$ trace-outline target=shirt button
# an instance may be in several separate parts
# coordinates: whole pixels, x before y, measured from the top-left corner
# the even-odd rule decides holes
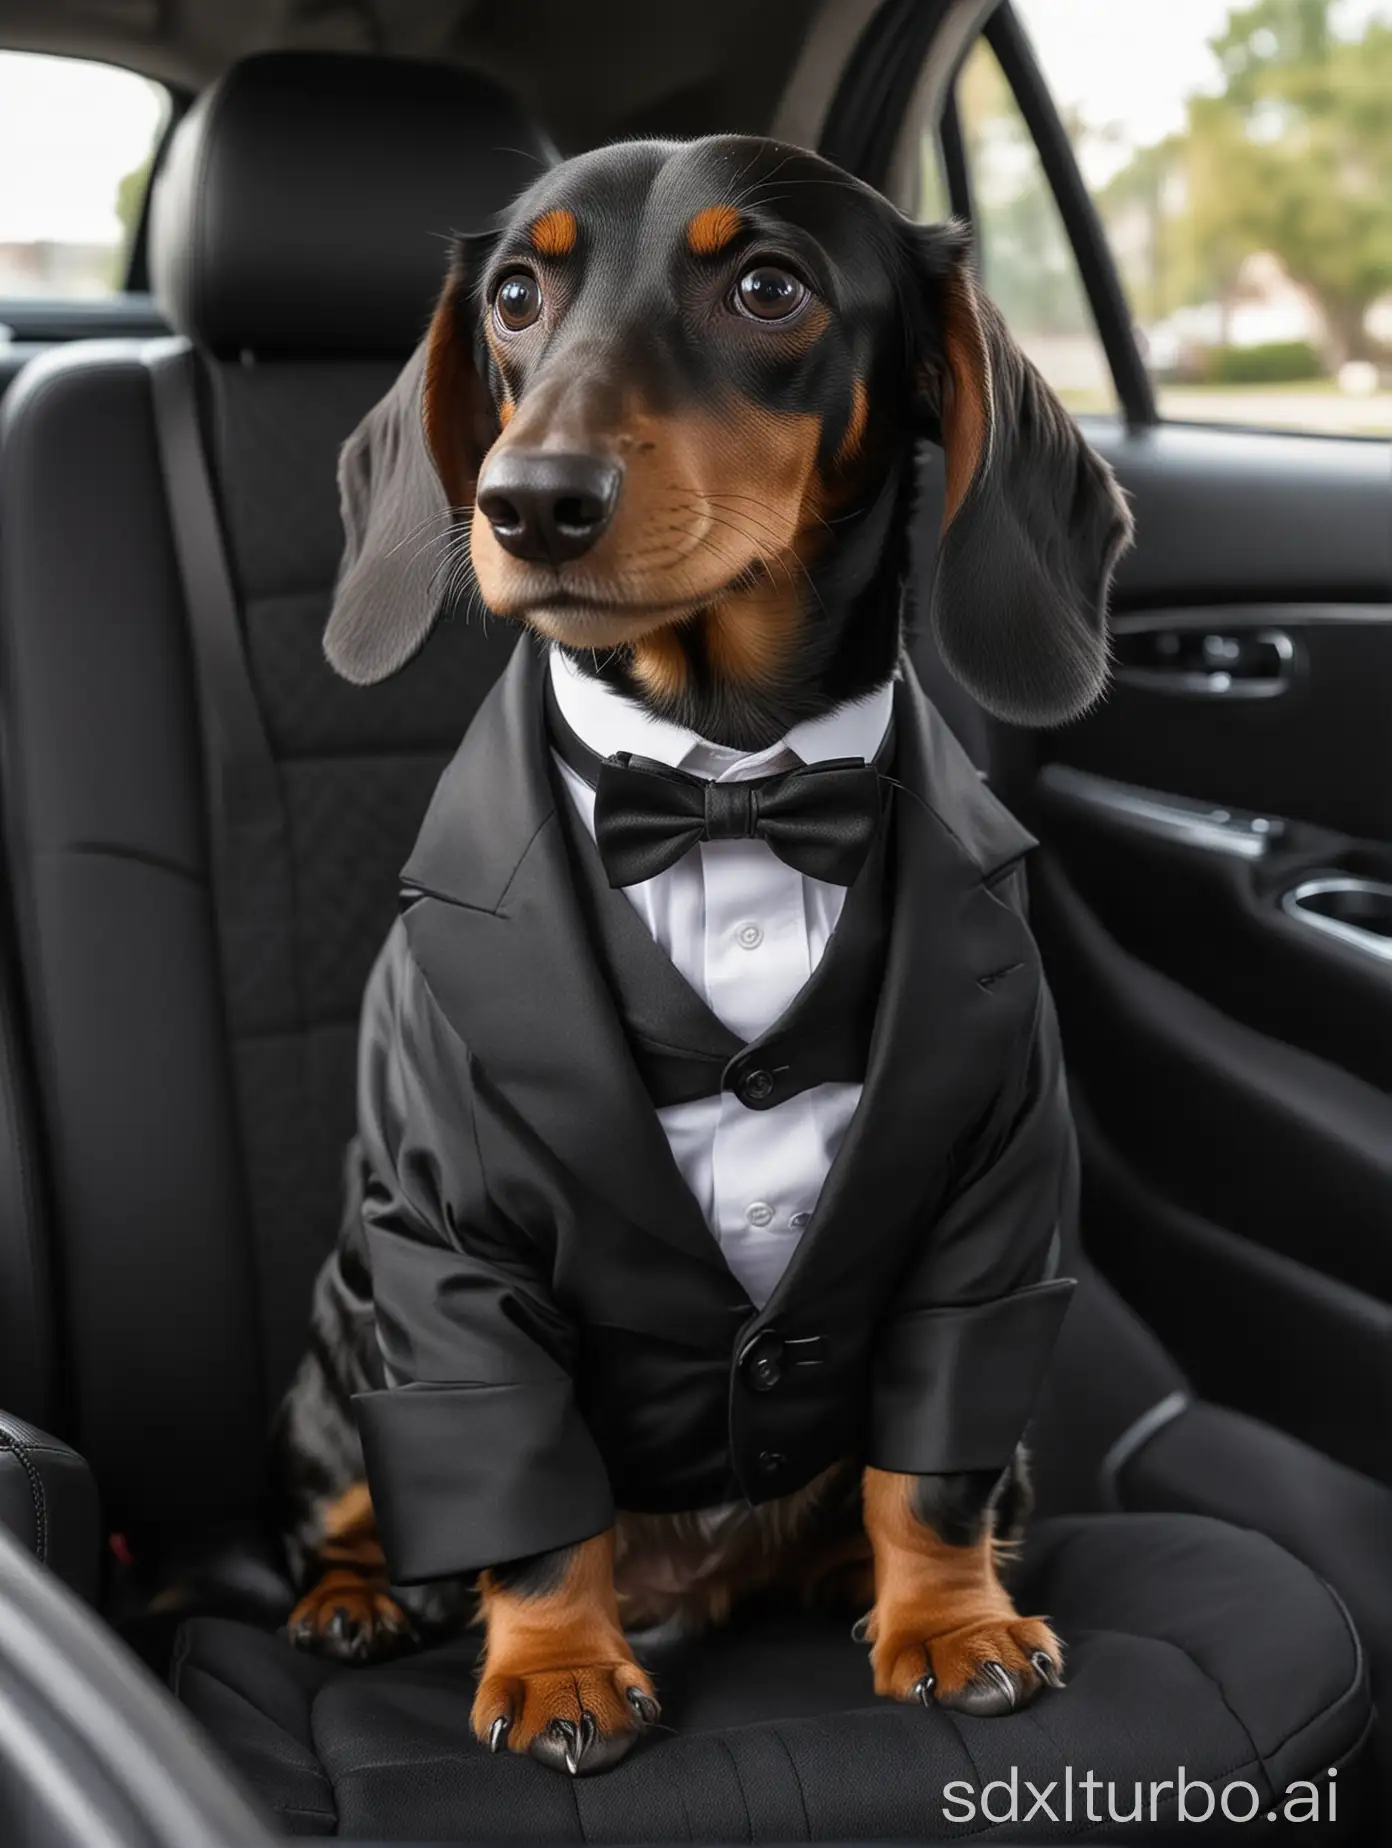
[[[755,1070],[746,1074],[740,1082],[739,1089],[741,1097],[746,1103],[758,1103],[766,1101],[772,1094],[774,1087],[774,1079],[769,1072],[762,1070]]]
[[[747,922],[738,927],[737,934],[737,940],[741,947],[747,950],[752,950],[758,948],[762,942],[764,934],[762,929],[757,923]]]
[[[750,1225],[759,1228],[764,1228],[772,1223],[774,1216],[773,1208],[767,1203],[762,1201],[756,1201],[746,1208],[745,1217]]]
[[[756,1465],[759,1474],[767,1478],[780,1474],[787,1466],[787,1459],[785,1455],[776,1451],[763,1451],[758,1454]]]
[[[810,1222],[811,1214],[805,1211],[799,1211],[791,1216],[789,1223],[792,1228],[798,1230],[805,1229]]]

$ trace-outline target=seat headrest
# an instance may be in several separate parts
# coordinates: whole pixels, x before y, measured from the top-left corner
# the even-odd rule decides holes
[[[482,228],[555,156],[544,137],[492,80],[442,65],[366,55],[278,52],[256,55],[234,66],[201,96],[175,132],[150,203],[150,267],[156,297],[174,327],[199,346],[219,352],[338,354],[408,353],[421,336],[446,272],[448,234]]]

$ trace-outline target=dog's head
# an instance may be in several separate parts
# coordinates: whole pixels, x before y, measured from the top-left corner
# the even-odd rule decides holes
[[[814,155],[763,139],[724,136],[695,142],[620,144],[561,164],[530,188],[496,231],[460,239],[429,332],[398,384],[346,444],[340,474],[348,545],[325,645],[334,668],[359,684],[389,676],[419,649],[467,552],[483,603],[571,649],[601,653],[656,709],[682,713],[697,681],[752,711],[768,689],[831,680],[841,698],[862,690],[845,665],[859,652],[872,678],[893,663],[914,443],[926,435],[945,449],[947,494],[931,618],[947,663],[987,710],[1018,723],[1057,723],[1088,707],[1105,681],[1105,591],[1130,523],[1114,483],[977,287],[960,227],[913,225],[877,194]]]

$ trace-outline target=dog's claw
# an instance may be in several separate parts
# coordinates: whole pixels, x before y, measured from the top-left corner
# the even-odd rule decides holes
[[[557,1717],[549,1723],[547,1731],[561,1746],[563,1759],[567,1770],[571,1776],[577,1775],[584,1748],[579,1731],[573,1722]]]
[[[625,1695],[630,1706],[641,1721],[646,1725],[654,1725],[660,1717],[661,1709],[659,1703],[651,1696],[638,1687],[629,1687]]]
[[[992,1659],[982,1663],[982,1672],[990,1677],[997,1685],[1006,1699],[1010,1710],[1017,1704],[1018,1694],[1015,1682],[1001,1662]]]
[[[503,1750],[512,1721],[508,1715],[500,1715],[491,1725],[488,1736],[489,1751],[495,1755]]]
[[[930,1672],[922,1676],[914,1685],[910,1691],[912,1697],[916,1699],[925,1706],[931,1706],[933,1702],[933,1691],[936,1685],[936,1677]]]
[[[354,1657],[365,1653],[366,1637],[362,1626],[342,1605],[336,1606],[324,1632],[326,1638],[336,1650],[349,1657]]]
[[[1062,1689],[1063,1683],[1057,1664],[1045,1650],[1036,1650],[1030,1659],[1041,1680],[1048,1686],[1055,1689]]]
[[[863,1644],[869,1641],[869,1627],[872,1613],[867,1612],[853,1624],[850,1634],[853,1641],[859,1644]]]

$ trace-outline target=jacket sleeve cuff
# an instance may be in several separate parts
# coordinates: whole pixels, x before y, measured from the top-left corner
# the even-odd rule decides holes
[[[380,1535],[393,1582],[408,1584],[467,1574],[590,1538],[613,1525],[614,1509],[608,1474],[595,1444],[576,1407],[570,1381],[559,1379],[506,1385],[410,1385],[355,1395],[354,1403]]]
[[[1075,1280],[1062,1278],[1030,1286],[994,1300],[971,1305],[928,1308],[903,1316],[886,1327],[877,1350],[869,1460],[875,1468],[901,1473],[931,1474],[1004,1469],[1023,1434],[1071,1298]]]

